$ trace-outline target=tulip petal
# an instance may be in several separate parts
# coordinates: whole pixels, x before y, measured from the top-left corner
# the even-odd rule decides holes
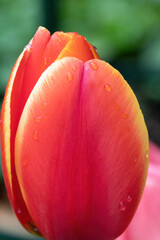
[[[58,56],[68,43],[68,42],[72,40],[73,36],[73,34],[71,33],[55,32],[51,37],[45,49],[43,58],[44,60],[44,67],[43,65],[44,70],[52,64],[58,57]]]
[[[57,59],[58,60],[68,56],[69,57],[75,57],[83,61],[84,62],[91,59],[95,58],[99,58],[98,54],[97,53],[94,49],[91,44],[88,43],[84,37],[79,35],[80,34],[74,33],[73,36],[72,40],[70,41],[59,55]]]
[[[149,146],[150,159],[147,179],[143,195],[135,215],[130,224],[123,234],[119,237],[118,236],[117,240],[135,240],[139,239],[152,240],[159,240],[160,238],[160,214],[159,216],[160,208],[160,203],[159,199],[160,189],[160,148],[154,143],[150,141]]]
[[[100,59],[100,58],[97,52],[97,48],[91,44],[89,43],[88,43],[93,54],[95,59]]]
[[[44,72],[35,86],[24,108],[16,135],[15,150],[15,157],[16,171],[24,199],[28,209],[36,225],[44,237],[49,240],[54,239],[73,239],[94,240],[98,238],[102,240],[115,238],[124,230],[134,214],[142,194],[147,173],[148,161],[148,135],[142,114],[135,96],[129,86],[118,71],[105,62],[98,60],[92,60],[85,63],[75,58],[64,58],[55,62]]]
[[[96,222],[105,227],[105,222],[110,223],[108,227],[106,235],[113,239],[112,233],[118,234],[124,230],[131,219],[136,209],[142,194],[147,174],[148,164],[148,135],[145,123],[135,95],[127,83],[123,78],[118,71],[105,62],[97,60],[86,62],[83,77],[83,100],[82,104],[83,108],[82,120],[86,118],[85,122],[88,136],[87,140],[90,144],[88,150],[88,154],[93,163],[92,175],[94,176],[93,183],[97,176],[93,193],[93,207],[97,220]],[[105,232],[105,228],[99,230],[99,235],[103,231]],[[89,229],[97,227],[92,225]],[[101,202],[100,209],[98,203]],[[108,183],[105,187],[104,183]],[[92,233],[94,238],[94,230]],[[97,188],[100,191],[97,193]]]
[[[13,208],[19,220],[28,231],[39,235],[38,231],[36,229],[24,202],[19,186],[15,170],[14,155],[14,148],[15,136],[20,117],[27,99],[43,70],[41,63],[41,56],[50,37],[50,33],[47,29],[40,27],[37,31],[34,37],[26,47],[18,59],[14,67],[9,80],[8,86],[6,91],[2,108],[2,134],[1,138],[2,146],[2,163],[3,167],[4,176],[5,180],[10,201]]]
[[[53,216],[49,210],[52,204],[54,209],[57,204],[53,199],[53,196],[56,195],[62,204],[61,209],[63,209],[63,194],[65,194],[65,187],[60,175],[70,163],[70,155],[74,154],[74,150],[77,139],[75,132],[78,123],[77,121],[78,115],[77,104],[79,100],[80,82],[79,80],[82,74],[83,67],[83,63],[76,59],[69,59],[65,58],[52,64],[40,78],[32,92],[26,104],[20,121],[16,139],[15,150],[16,170],[25,200],[30,212],[36,221],[36,225],[43,235],[48,239],[48,233],[50,238],[54,239],[55,234],[64,234],[62,233],[54,233],[54,227],[52,223]],[[67,166],[63,165],[63,150],[66,155],[65,159],[68,162]],[[72,180],[68,178],[66,172],[63,179],[67,179],[69,188]],[[28,153],[29,146],[32,146],[31,155],[29,158]],[[57,188],[56,184],[60,184],[62,188],[61,190]],[[56,159],[60,157],[61,154],[61,159],[56,164]],[[66,221],[66,217],[62,220],[62,224]],[[67,140],[68,153],[65,144]],[[71,144],[73,139],[75,140],[75,144]],[[29,180],[30,174],[34,178]],[[50,173],[49,173],[48,169],[52,169]],[[28,143],[27,138],[31,140]],[[70,137],[70,133],[74,138]],[[75,191],[71,188],[71,192]],[[65,208],[63,213],[66,213]],[[22,129],[26,130],[28,131],[22,131]],[[57,166],[53,167],[55,163]],[[36,149],[40,147],[42,149]],[[50,112],[52,116],[48,113]],[[72,196],[67,196],[68,198]]]
[[[5,183],[10,201],[11,204],[19,220],[22,224],[29,232],[34,233],[34,231],[36,235],[39,235],[36,229],[36,231],[35,232],[35,227],[31,217],[27,209],[22,196],[17,179],[16,172],[15,174],[14,155],[13,150],[14,146],[13,137],[13,133],[15,136],[15,133],[16,129],[13,129],[13,125],[11,123],[12,116],[12,112],[10,109],[11,104],[11,99],[12,91],[14,83],[14,80],[19,73],[20,72],[21,72],[24,66],[25,65],[29,55],[29,50],[25,49],[22,53],[17,60],[10,76],[10,78],[7,87],[1,112],[2,125],[1,130],[1,146],[2,162],[3,172]]]

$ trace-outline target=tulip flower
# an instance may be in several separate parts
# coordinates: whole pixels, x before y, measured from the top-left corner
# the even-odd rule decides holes
[[[147,180],[144,192],[140,203],[138,207],[138,209],[131,223],[124,233],[116,240],[137,240],[141,239],[150,240],[159,240],[160,238],[160,214],[159,216],[160,208],[160,202],[159,198],[160,194],[160,148],[153,143],[151,141],[149,145],[150,153],[150,160]]]
[[[8,82],[1,113],[2,127],[1,137],[2,159],[4,178],[10,202],[17,216],[22,224],[29,232],[40,234],[47,240],[62,240],[66,239],[83,240],[112,240],[123,232],[133,217],[142,195],[146,179],[148,166],[148,135],[144,119],[137,100],[132,90],[119,72],[106,62],[100,60],[95,48],[81,36],[76,33],[55,32],[50,38],[50,33],[44,28],[40,27],[31,41],[24,50],[16,62]]]

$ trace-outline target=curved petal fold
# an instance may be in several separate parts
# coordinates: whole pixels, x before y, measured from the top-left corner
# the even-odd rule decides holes
[[[90,60],[90,59],[99,58],[98,54],[96,52],[92,46],[88,43],[84,37],[79,35],[80,34],[74,33],[73,32],[73,37],[71,41],[70,41],[59,55],[57,59],[58,60],[63,58],[64,57],[75,57],[83,61],[84,62]]]
[[[13,151],[14,146],[13,133],[15,136],[16,128],[10,123],[12,122],[12,118],[14,118],[12,115],[13,111],[11,110],[12,100],[12,93],[15,77],[16,79],[17,75],[21,74],[28,58],[29,54],[29,50],[25,49],[17,60],[10,76],[6,91],[2,108],[1,113],[2,126],[1,127],[1,145],[2,163],[3,173],[9,199],[12,206],[18,218],[23,225],[29,232],[34,233],[39,235],[38,231],[33,231],[36,229],[35,228],[34,224],[23,199],[15,171],[14,156],[14,149]],[[22,77],[18,80],[21,81]]]
[[[143,195],[135,215],[127,229],[124,232],[121,236],[116,239],[119,240],[135,240],[140,239],[151,240],[159,240],[160,236],[160,217],[158,213],[160,212],[160,203],[159,199],[160,189],[160,148],[154,143],[150,141],[149,144],[150,159],[147,179]]]

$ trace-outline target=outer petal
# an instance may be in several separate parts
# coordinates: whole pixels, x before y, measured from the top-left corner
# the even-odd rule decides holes
[[[25,50],[20,56],[17,60],[13,69],[8,83],[4,100],[1,112],[2,125],[1,128],[1,147],[2,161],[3,173],[6,186],[8,194],[8,196],[17,216],[26,229],[32,233],[36,232],[36,234],[38,234],[37,230],[34,225],[32,219],[29,214],[23,199],[19,186],[15,172],[15,167],[13,163],[14,159],[12,154],[11,154],[13,147],[13,142],[11,142],[11,135],[12,137],[11,128],[11,112],[10,108],[11,102],[11,95],[15,77],[17,73],[17,68],[22,69],[24,66],[28,58],[29,52],[28,50]]]
[[[74,167],[74,155],[77,156],[77,150],[76,146],[81,139],[78,139],[79,135],[79,93],[81,88],[81,84],[80,80],[82,75],[83,63],[79,60],[71,58],[67,59],[63,59],[52,64],[44,73],[39,80],[27,102],[20,122],[16,139],[15,151],[16,169],[24,198],[31,214],[36,222],[36,225],[46,239],[53,239],[65,235],[69,236],[75,227],[69,224],[73,222],[72,217],[75,218],[75,204],[74,200],[75,196],[75,186],[71,187],[75,178],[76,164]],[[55,209],[60,213],[52,214]],[[28,153],[29,147],[31,151],[31,155]],[[27,139],[29,140],[31,148],[29,146]],[[21,131],[25,129],[28,131]],[[66,199],[64,202],[64,195]],[[69,232],[66,231],[67,227]]]
[[[91,239],[96,236],[104,240],[106,235],[109,239],[113,239],[125,229],[132,217],[140,200],[143,190],[147,174],[148,164],[148,135],[144,120],[136,98],[131,89],[119,72],[106,63],[98,60],[94,60],[86,63],[83,78],[82,99],[83,113],[82,118],[86,129],[85,133],[88,145],[88,159],[90,159],[90,171],[92,176],[91,180],[92,188],[92,193],[91,216],[94,216],[94,223],[92,222],[87,230],[90,229]]]
[[[160,238],[160,214],[159,216],[160,208],[160,203],[159,199],[160,193],[160,149],[154,143],[150,142],[150,148],[149,146],[150,154],[150,160],[147,180],[144,192],[136,213],[131,223],[124,233],[116,240],[135,240],[139,239],[152,240],[159,240]]]
[[[27,102],[21,117],[16,137],[15,150],[16,170],[25,202],[36,225],[46,239],[74,239],[93,240],[98,238],[102,239],[113,239],[125,229],[134,214],[141,197],[147,173],[148,159],[148,136],[143,117],[136,99],[132,91],[126,82],[118,72],[108,64],[99,60],[93,60],[85,63],[73,58],[65,58],[51,65],[42,75],[32,92]]]
[[[89,43],[88,43],[93,54],[95,59],[100,59],[99,55],[98,55],[96,47]]]

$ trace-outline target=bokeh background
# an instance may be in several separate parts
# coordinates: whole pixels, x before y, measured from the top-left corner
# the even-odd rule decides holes
[[[108,62],[118,69],[131,86],[137,97],[144,115],[149,132],[149,136],[151,140],[160,146],[160,0],[80,0],[0,0],[0,108],[2,103],[7,82],[12,68],[17,58],[25,46],[33,36],[39,25],[44,26],[52,32],[57,31],[75,31],[82,35],[98,49],[98,53],[102,59]],[[11,239],[39,239],[31,236],[22,231],[10,210],[4,186],[0,163],[0,240]],[[9,232],[10,228],[14,232]]]

